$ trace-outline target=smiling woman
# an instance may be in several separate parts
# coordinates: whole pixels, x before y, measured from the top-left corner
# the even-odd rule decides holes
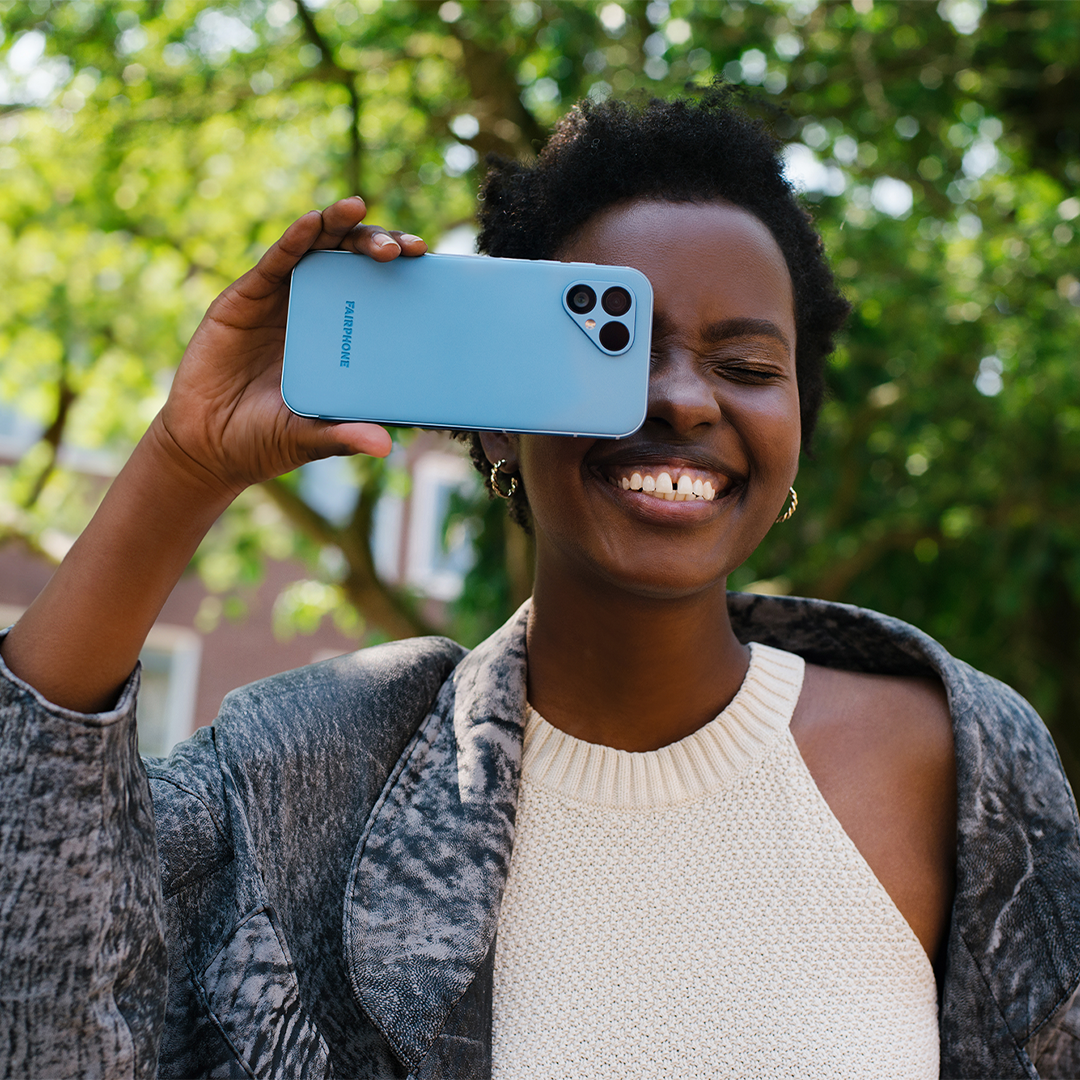
[[[135,660],[148,628],[202,535],[242,488],[327,454],[387,454],[389,436],[374,424],[318,422],[288,412],[278,392],[289,273],[307,250],[340,247],[382,262],[425,253],[422,239],[364,224],[359,197],[304,216],[212,307],[190,343],[165,406],[53,580],[3,642],[0,921],[3,1075],[300,1075],[541,1078],[599,1075],[922,1077],[1076,1075],[1073,996],[1080,979],[1080,843],[1075,806],[1047,732],[1022,698],[955,660],[919,630],[875,613],[819,601],[727,595],[727,578],[794,507],[794,479],[822,397],[822,363],[847,310],[767,134],[715,93],[701,102],[583,105],[564,119],[536,164],[497,164],[486,185],[480,241],[490,254],[634,266],[653,284],[654,318],[647,418],[637,433],[619,441],[497,432],[463,433],[478,469],[536,536],[535,595],[504,627],[470,654],[441,638],[391,644],[283,675],[229,695],[217,720],[160,762],[134,754]]]

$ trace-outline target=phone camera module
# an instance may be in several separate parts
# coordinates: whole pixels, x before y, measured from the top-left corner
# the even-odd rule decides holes
[[[602,307],[608,314],[616,317],[625,315],[630,309],[632,302],[630,294],[625,288],[616,286],[608,289],[604,292],[602,299]]]
[[[596,295],[593,289],[585,284],[574,284],[567,293],[567,305],[574,314],[585,314],[592,310],[596,303]]]
[[[612,352],[618,352],[625,348],[630,340],[630,332],[624,323],[612,321],[604,325],[599,332],[599,339],[602,346]]]

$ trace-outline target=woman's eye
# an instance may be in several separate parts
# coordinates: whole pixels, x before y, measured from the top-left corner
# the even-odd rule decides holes
[[[772,366],[766,366],[755,363],[735,360],[716,363],[713,368],[723,377],[736,379],[742,381],[770,381],[779,377],[780,372]]]

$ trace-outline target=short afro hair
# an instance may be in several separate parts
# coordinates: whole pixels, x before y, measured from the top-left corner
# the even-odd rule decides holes
[[[783,173],[779,140],[735,103],[732,88],[716,85],[696,99],[593,102],[587,99],[574,106],[557,124],[535,163],[525,163],[493,157],[480,194],[478,250],[486,255],[528,259],[551,259],[596,214],[618,203],[638,199],[678,202],[727,202],[750,212],[767,226],[783,254],[793,283],[796,332],[796,365],[804,450],[809,447],[824,393],[824,363],[851,307],[837,289],[820,238]],[[490,467],[476,433],[457,433],[468,444],[473,461],[490,485]],[[520,482],[509,504],[512,518],[527,528],[529,523],[527,497]]]

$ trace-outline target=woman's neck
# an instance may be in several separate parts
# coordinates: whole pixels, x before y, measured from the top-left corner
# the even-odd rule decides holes
[[[637,596],[594,580],[572,580],[538,573],[527,633],[529,702],[552,726],[585,741],[637,752],[656,749],[686,737],[714,718],[734,698],[745,676],[750,652],[736,639],[727,613],[725,582],[689,598],[663,599]]]

